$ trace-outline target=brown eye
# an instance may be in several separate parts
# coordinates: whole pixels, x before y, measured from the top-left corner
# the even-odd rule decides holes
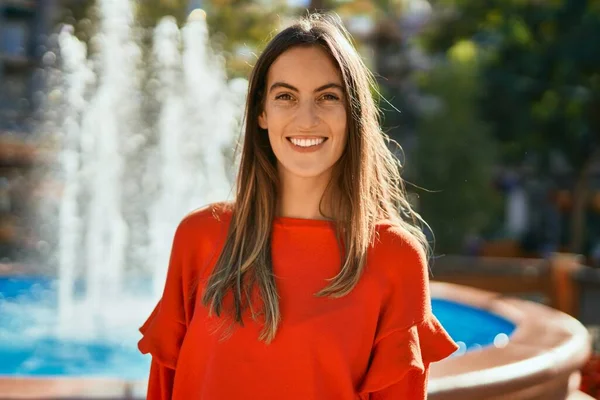
[[[292,100],[292,98],[290,94],[287,93],[283,93],[278,95],[274,98],[277,100]]]
[[[328,101],[337,101],[341,99],[337,96],[338,95],[333,94],[326,94],[322,96],[322,99]]]

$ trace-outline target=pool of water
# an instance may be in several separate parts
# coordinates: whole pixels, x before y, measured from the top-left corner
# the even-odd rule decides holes
[[[28,277],[0,278],[0,361],[0,375],[21,376],[96,376],[132,379],[144,379],[148,373],[149,357],[138,353],[136,344],[139,337],[134,329],[116,339],[112,338],[91,340],[84,338],[61,339],[51,333],[55,324],[56,298],[55,282],[46,278]],[[494,314],[461,304],[441,299],[433,298],[432,303],[434,313],[452,337],[461,347],[457,354],[478,349],[498,342],[499,338],[508,339],[515,327],[512,323]]]

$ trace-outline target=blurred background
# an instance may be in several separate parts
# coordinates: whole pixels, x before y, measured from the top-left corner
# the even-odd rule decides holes
[[[384,130],[403,147],[396,153],[405,165],[404,174],[412,200],[434,233],[427,232],[434,243],[433,279],[519,296],[551,306],[577,318],[594,333],[600,325],[600,1],[590,0],[142,0],[120,10],[119,2],[84,0],[0,0],[0,275],[69,275],[72,291],[79,273],[76,266],[81,261],[110,257],[109,265],[122,265],[99,278],[116,281],[143,271],[163,269],[175,222],[187,212],[210,201],[227,198],[235,169],[232,150],[239,131],[245,81],[256,58],[272,35],[308,10],[324,10],[338,13],[353,36],[358,50],[377,78]],[[165,193],[188,194],[192,176],[171,183],[168,176],[191,169],[203,171],[203,190],[191,203],[171,199]],[[586,367],[582,390],[599,397],[600,365],[596,356]],[[136,248],[161,248],[156,266],[149,266]],[[127,21],[127,33],[107,23],[110,12]],[[188,150],[191,162],[176,165],[171,156]],[[556,256],[573,255],[565,272],[557,266]],[[190,134],[190,126],[203,126],[210,131],[200,138]],[[190,117],[190,113],[215,112],[223,118]],[[177,93],[183,88],[192,88],[183,101]],[[125,155],[114,158],[119,139]],[[94,172],[105,169],[113,170],[102,178]],[[194,52],[195,43],[209,55]],[[202,20],[206,25],[195,27],[190,22]]]

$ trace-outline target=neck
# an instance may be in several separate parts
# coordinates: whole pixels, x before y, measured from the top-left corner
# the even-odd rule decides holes
[[[324,174],[318,177],[305,178],[296,176],[292,176],[288,173],[280,172],[280,187],[277,211],[277,215],[283,217],[287,217],[309,219],[328,219],[329,214],[326,201],[322,201],[323,209],[325,215],[321,214],[320,205],[330,178],[330,174]]]

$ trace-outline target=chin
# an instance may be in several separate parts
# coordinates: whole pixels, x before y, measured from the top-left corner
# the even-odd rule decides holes
[[[292,173],[292,175],[300,178],[307,179],[317,178],[322,176],[323,174],[323,172],[295,172],[297,173]]]
[[[318,178],[322,177],[331,173],[331,169],[321,169],[323,168],[315,169],[310,169],[304,168],[300,169],[298,168],[296,169],[288,169],[288,173],[293,176],[305,179]]]

